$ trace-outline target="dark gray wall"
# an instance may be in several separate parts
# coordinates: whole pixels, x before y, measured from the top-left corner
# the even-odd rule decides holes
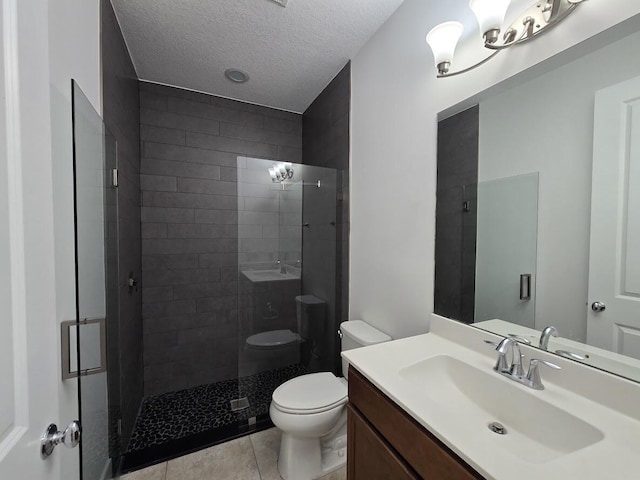
[[[103,108],[104,122],[117,143],[117,161],[119,173],[119,186],[117,190],[118,212],[118,257],[116,278],[107,278],[111,291],[108,295],[108,303],[113,306],[119,304],[119,318],[108,314],[109,368],[109,393],[111,438],[116,441],[115,431],[118,417],[122,417],[122,434],[120,442],[111,441],[111,456],[118,456],[120,448],[126,449],[143,394],[141,293],[139,289],[128,290],[127,281],[130,272],[139,280],[141,276],[140,200],[139,168],[140,164],[139,109],[138,83],[137,76],[109,0],[102,0],[101,5],[102,26]],[[112,249],[113,243],[107,248]]]
[[[479,107],[476,106],[439,122],[438,128],[437,191],[436,223],[434,312],[447,317],[458,319],[467,323],[473,323],[474,313],[476,233],[477,227],[477,189],[478,167]],[[468,211],[463,207],[467,201]]]
[[[140,128],[142,144],[141,178],[142,213],[144,355],[145,394],[155,394],[238,377],[238,239],[237,156],[246,156],[300,163],[302,156],[302,115],[295,114],[170,87],[142,82],[140,86]]]
[[[303,114],[303,164],[337,169],[337,200],[335,210],[335,238],[329,241],[322,237],[323,229],[313,229],[305,230],[303,238],[303,257],[306,267],[313,265],[320,267],[327,258],[335,258],[335,265],[324,268],[303,268],[303,292],[313,294],[315,290],[333,290],[328,299],[330,303],[328,348],[334,351],[333,368],[336,372],[340,371],[341,365],[336,333],[339,323],[348,319],[349,245],[349,188],[350,130],[351,73],[350,61],[308,108]],[[324,201],[315,209],[308,209],[309,205],[315,204],[313,189],[305,188],[305,214],[317,216],[324,207]],[[314,217],[304,221],[315,221]]]

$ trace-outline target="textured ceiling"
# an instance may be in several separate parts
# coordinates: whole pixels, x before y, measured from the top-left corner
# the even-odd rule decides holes
[[[113,0],[112,1],[140,79],[178,86],[296,112],[303,112],[346,63],[391,15],[404,0],[289,0],[286,9],[269,0]],[[233,84],[223,76],[227,68],[237,68],[250,74],[249,82],[241,85]]]

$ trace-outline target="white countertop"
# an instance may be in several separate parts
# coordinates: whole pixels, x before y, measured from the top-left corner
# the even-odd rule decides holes
[[[546,358],[563,366],[563,371],[541,371],[546,390],[536,391],[503,377],[492,371],[496,356],[492,348],[485,345],[483,339],[496,339],[496,336],[441,317],[433,316],[430,333],[377,345],[343,352],[343,357],[417,421],[486,478],[500,480],[541,480],[558,479],[567,480],[640,479],[640,385],[621,378],[553,356],[545,357],[545,353],[523,346],[523,352],[529,357]],[[401,378],[399,371],[420,361],[440,355],[448,355],[484,371],[495,373],[501,381],[510,382],[526,392],[583,420],[603,433],[603,439],[589,446],[547,461],[527,457],[526,451],[516,455],[501,442],[514,441],[512,437],[495,435],[485,428],[476,428],[464,422],[453,408],[444,408],[447,399],[437,404],[425,402],[421,391],[426,388],[432,396],[438,394],[438,385],[418,385]],[[521,413],[530,416],[531,422],[536,422],[536,411]]]

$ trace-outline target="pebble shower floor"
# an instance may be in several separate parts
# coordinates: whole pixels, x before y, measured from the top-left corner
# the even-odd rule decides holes
[[[243,423],[246,425],[249,419],[268,415],[272,392],[280,385],[290,379],[306,373],[304,366],[298,364],[237,379],[229,380],[144,398],[125,457],[148,452],[143,463],[150,464],[166,459],[164,454],[157,458],[153,458],[153,451],[181,439],[186,440],[207,432],[233,432],[233,426]],[[231,400],[246,397],[249,403],[248,408],[234,412],[231,408]],[[225,439],[214,438],[217,443]],[[232,433],[230,438],[238,436]]]

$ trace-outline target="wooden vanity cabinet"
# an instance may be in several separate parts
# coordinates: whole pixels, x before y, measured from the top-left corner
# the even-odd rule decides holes
[[[350,367],[349,371],[348,435],[347,480],[475,480],[484,478],[468,465],[398,406],[354,368]]]

